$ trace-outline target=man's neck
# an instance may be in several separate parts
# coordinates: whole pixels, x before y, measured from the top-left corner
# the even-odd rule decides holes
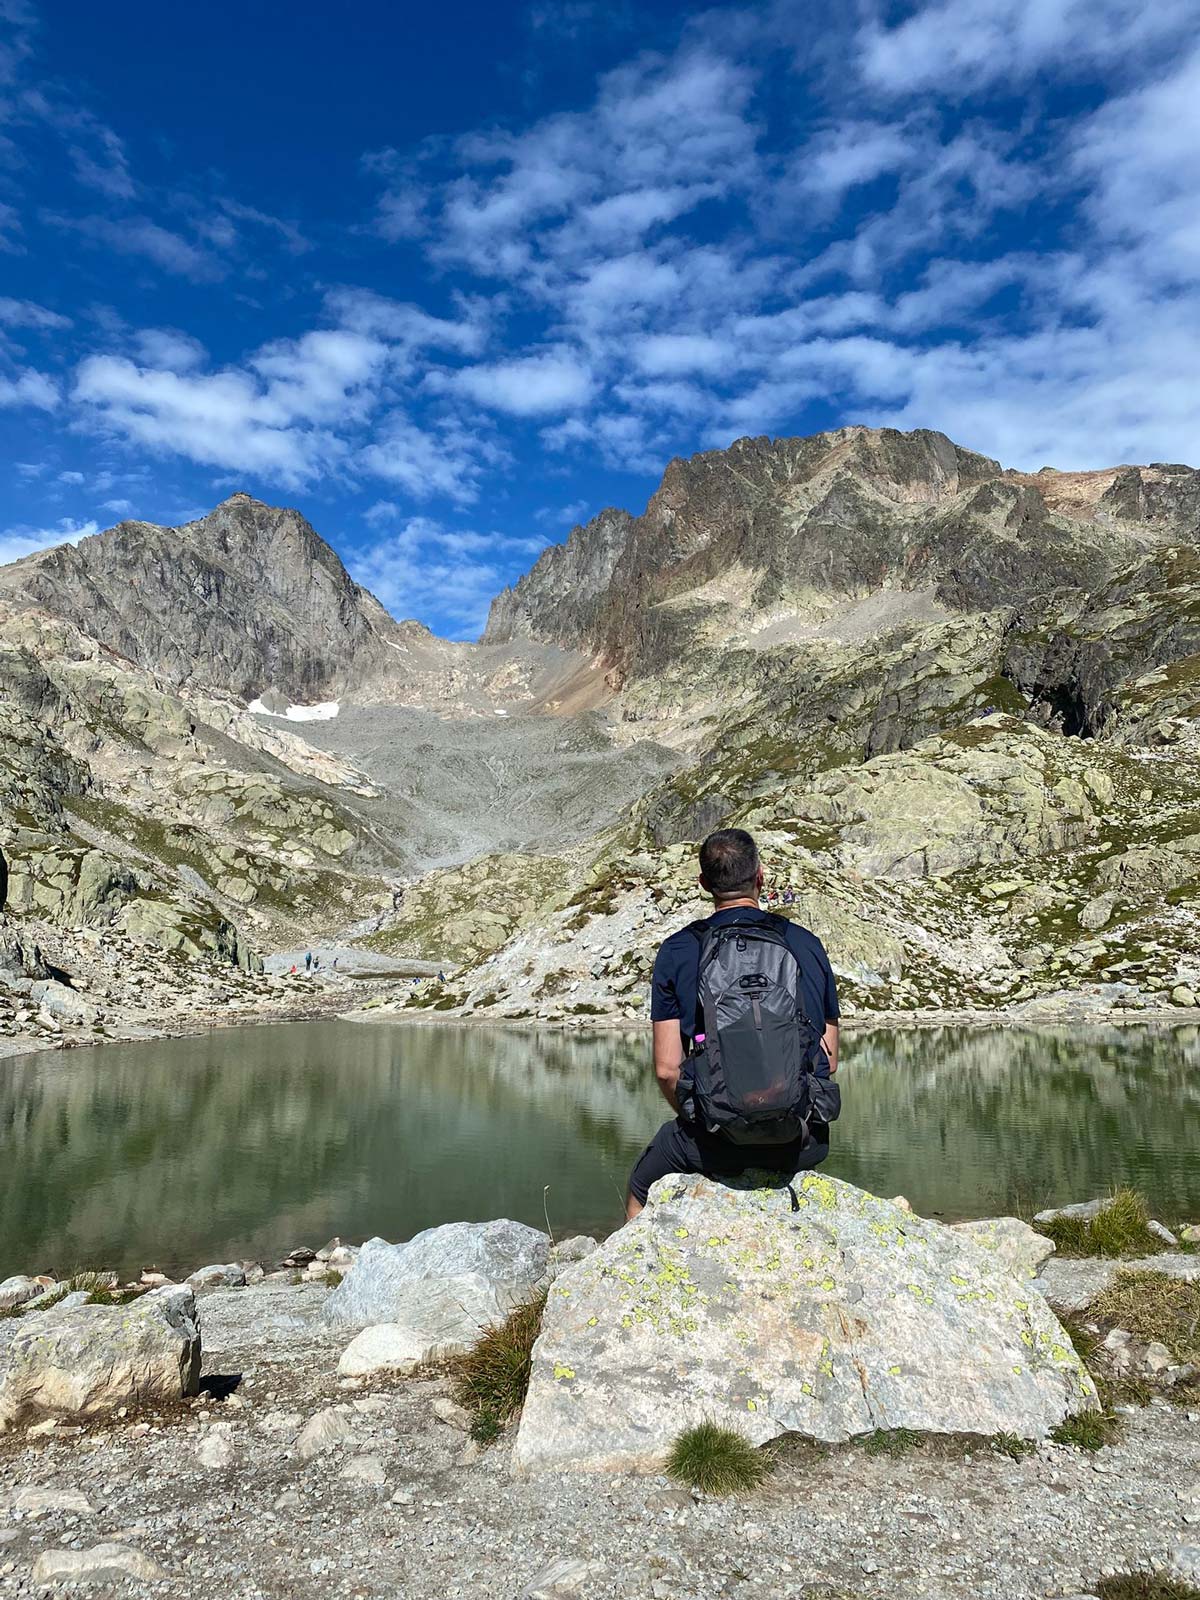
[[[759,897],[743,897],[727,900],[714,900],[714,913],[722,911],[741,907],[760,908]]]

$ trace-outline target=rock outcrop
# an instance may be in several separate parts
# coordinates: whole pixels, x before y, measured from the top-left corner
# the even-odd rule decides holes
[[[177,1400],[196,1393],[200,1377],[201,1333],[196,1303],[191,1288],[171,1286],[152,1291],[127,1305],[86,1304],[69,1310],[54,1308],[23,1315],[5,1349],[0,1347],[0,1431],[39,1417],[94,1417],[113,1413],[120,1407]]]
[[[701,1177],[667,1178],[654,1185],[644,1214],[555,1281],[549,1297],[515,1449],[514,1466],[519,1472],[658,1470],[679,1430],[705,1420],[719,1421],[760,1444],[786,1432],[835,1443],[882,1428],[1042,1437],[1065,1416],[1097,1405],[1091,1378],[1046,1303],[1000,1260],[961,1232],[927,1221],[838,1180],[805,1173],[787,1187],[733,1189]]]
[[[520,1223],[501,1220],[487,1223],[453,1223],[423,1231],[405,1244],[391,1245],[379,1238],[367,1240],[349,1271],[330,1297],[324,1313],[328,1321],[368,1329],[386,1323],[393,1350],[406,1338],[409,1347],[427,1350],[424,1360],[469,1349],[481,1330],[502,1320],[513,1307],[527,1299],[547,1274],[550,1262],[550,1238]],[[366,1359],[368,1345],[377,1352],[386,1336],[358,1345],[354,1359]]]

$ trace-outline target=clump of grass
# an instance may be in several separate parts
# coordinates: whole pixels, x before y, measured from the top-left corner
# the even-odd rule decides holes
[[[1100,1600],[1200,1600],[1200,1589],[1189,1583],[1154,1572],[1138,1572],[1103,1578],[1091,1586]]]
[[[485,1331],[474,1347],[457,1362],[454,1397],[475,1415],[471,1434],[483,1443],[494,1439],[524,1403],[530,1378],[532,1349],[540,1331],[547,1296],[544,1292],[514,1310],[503,1323]]]
[[[1036,1449],[1035,1442],[1009,1432],[1001,1432],[992,1436],[989,1441],[992,1449],[997,1453],[1014,1460],[1019,1460],[1033,1453]]]
[[[1123,1188],[1115,1191],[1110,1199],[1093,1218],[1061,1217],[1034,1224],[1037,1230],[1053,1241],[1060,1255],[1077,1257],[1088,1256],[1117,1257],[1158,1253],[1165,1248],[1164,1242],[1149,1230],[1149,1209],[1143,1196],[1133,1189]]]
[[[504,1424],[491,1410],[481,1409],[474,1415],[469,1432],[471,1438],[481,1445],[491,1445],[503,1433]]]
[[[902,1456],[915,1449],[923,1448],[924,1436],[918,1431],[904,1427],[893,1429],[879,1429],[866,1436],[863,1446],[866,1454],[873,1457],[884,1455],[892,1457]]]
[[[1112,1444],[1120,1437],[1121,1429],[1120,1419],[1107,1410],[1088,1410],[1067,1417],[1051,1431],[1050,1438],[1058,1443],[1093,1452]]]
[[[675,1438],[664,1469],[674,1479],[704,1493],[717,1496],[749,1491],[758,1486],[770,1471],[770,1461],[740,1434],[711,1422],[705,1422],[684,1430]]]
[[[329,1269],[325,1272],[323,1280],[326,1286],[331,1289],[335,1289],[340,1286],[343,1280],[344,1274],[336,1269]]]
[[[85,1303],[89,1305],[114,1306],[123,1306],[141,1297],[141,1290],[126,1290],[112,1289],[108,1287],[98,1287],[90,1292]]]
[[[1111,1285],[1097,1296],[1090,1308],[1093,1314],[1130,1332],[1139,1339],[1164,1344],[1177,1362],[1200,1365],[1200,1283],[1190,1282],[1153,1271],[1121,1271]]]

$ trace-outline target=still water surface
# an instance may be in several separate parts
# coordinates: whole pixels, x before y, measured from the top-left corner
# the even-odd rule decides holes
[[[0,1060],[0,1272],[109,1265],[127,1273],[152,1262],[169,1271],[232,1258],[277,1257],[297,1243],[318,1246],[335,1233],[355,1242],[376,1233],[395,1240],[442,1221],[509,1216],[542,1226],[544,1202],[556,1233],[609,1230],[619,1220],[628,1168],[666,1113],[649,1074],[646,1039],[634,1036],[440,1025],[362,1025],[328,1022],[219,1031],[199,1038],[102,1047]],[[883,1194],[906,1193],[918,1211],[955,1218],[1083,1198],[1127,1181],[1143,1189],[1163,1217],[1200,1216],[1200,1029],[869,1031],[844,1039],[843,1114],[825,1170]]]

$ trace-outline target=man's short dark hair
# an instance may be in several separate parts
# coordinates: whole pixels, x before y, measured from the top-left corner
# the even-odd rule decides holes
[[[754,838],[746,830],[732,828],[715,831],[702,842],[699,854],[700,873],[705,886],[714,896],[722,898],[752,895],[756,892],[759,857]]]

